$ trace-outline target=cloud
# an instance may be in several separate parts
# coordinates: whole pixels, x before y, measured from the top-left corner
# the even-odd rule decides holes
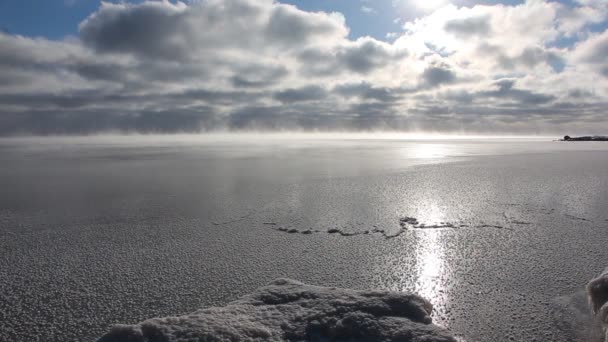
[[[79,27],[80,37],[84,43],[100,53],[129,53],[141,58],[157,58],[171,60],[198,60],[207,59],[216,54],[221,55],[228,49],[251,50],[261,53],[287,49],[296,49],[309,44],[322,44],[343,38],[349,33],[340,14],[331,13],[312,13],[301,11],[293,6],[273,3],[269,0],[254,1],[250,0],[211,0],[204,3],[195,3],[189,6],[182,2],[172,3],[168,1],[146,1],[140,4],[121,3],[117,4],[102,2],[100,9],[82,22]]]
[[[236,70],[231,79],[232,85],[237,88],[259,88],[271,86],[287,76],[290,72],[284,66],[266,65],[261,64],[259,65],[252,64]]]
[[[334,90],[334,92],[346,98],[351,98],[355,97],[360,99],[369,100],[376,100],[382,102],[394,102],[400,99],[399,90],[382,87],[376,87],[369,83],[361,82],[363,83],[350,83],[337,85]]]
[[[444,27],[446,31],[464,37],[468,37],[476,35],[485,36],[489,35],[491,30],[489,19],[487,16],[482,16],[478,17],[471,17],[463,19],[456,19],[450,20],[446,22]]]
[[[282,47],[291,47],[303,45],[311,43],[322,43],[327,40],[343,38],[347,35],[348,30],[344,25],[344,20],[342,16],[337,14],[315,13],[309,13],[301,11],[292,6],[280,5],[274,5],[266,28],[266,32],[268,38],[267,43],[277,42]]]
[[[591,36],[589,39],[581,43],[577,46],[576,53],[576,58],[581,62],[595,64],[607,64],[606,56],[608,56],[608,31],[603,32],[603,33]]]
[[[377,14],[378,12],[374,8],[367,6],[361,6],[360,11],[367,14]]]
[[[284,103],[289,103],[311,101],[324,99],[327,95],[326,91],[322,87],[312,85],[296,89],[289,89],[283,90],[275,94],[274,98]]]
[[[320,76],[324,75],[326,76],[344,73],[353,73],[365,75],[383,68],[387,66],[391,66],[400,60],[407,56],[407,49],[400,49],[390,44],[373,39],[369,37],[365,37],[352,41],[344,40],[338,45],[328,47],[319,47],[302,50],[298,57],[302,65],[302,73]]]
[[[573,125],[597,134],[607,119],[604,108],[608,94],[608,31],[597,31],[598,22],[608,21],[608,5],[602,1],[581,0],[571,5],[545,0],[529,0],[517,5],[496,4],[470,5],[461,1],[424,11],[416,19],[400,19],[404,30],[391,34],[390,43],[369,37],[350,39],[344,15],[337,13],[303,11],[295,7],[270,0],[211,0],[188,2],[153,1],[105,3],[79,24],[79,37],[53,40],[0,33],[0,134],[79,134],[108,131],[176,132],[180,131],[306,129],[316,130],[425,129],[436,131],[529,133],[530,127],[551,134]]]
[[[524,104],[531,104],[538,105],[547,103],[554,100],[555,96],[537,93],[527,90],[515,89],[514,86],[516,81],[511,79],[498,80],[494,85],[498,88],[495,90],[485,91],[477,93],[476,96],[499,98],[503,99],[505,98],[514,100]]]
[[[563,69],[563,65],[565,62],[559,54],[553,51],[537,46],[530,46],[525,48],[519,55],[511,56],[506,55],[499,50],[496,50],[489,53],[494,53],[500,66],[507,70],[512,70],[520,68],[527,68],[531,69],[538,66],[540,64],[544,64],[550,66],[554,71],[559,72]]]
[[[585,29],[592,25],[606,21],[606,17],[608,14],[608,3],[602,0],[575,0],[573,6],[561,6],[559,16],[557,19],[559,30],[567,36],[586,34],[586,30]]]
[[[397,59],[402,56],[404,56],[404,52],[391,51],[392,47],[385,43],[382,43],[370,38],[360,38],[352,44],[348,44],[338,51],[337,57],[339,64],[344,65],[351,71],[362,73],[367,73],[376,68],[380,68],[386,63],[392,62],[391,59]]]
[[[122,52],[137,53],[140,57],[151,58],[157,57],[172,58],[186,57],[188,50],[188,41],[181,35],[186,27],[188,11],[186,5],[180,2],[173,4],[169,2],[151,2],[143,2],[141,5],[117,4],[103,2],[100,9],[80,24],[79,30],[82,41],[96,51],[102,53]]]
[[[455,74],[446,66],[428,66],[421,75],[423,83],[431,87],[435,87],[441,85],[441,84],[452,83],[456,80]]]

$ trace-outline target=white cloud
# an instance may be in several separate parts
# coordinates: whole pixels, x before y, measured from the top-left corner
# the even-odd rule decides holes
[[[374,8],[367,6],[361,6],[360,11],[367,14],[377,14],[378,12]]]
[[[400,33],[396,32],[389,32],[386,34],[386,38],[389,40],[393,40],[399,37],[400,35]]]
[[[116,129],[173,131],[223,128],[388,129],[424,128],[447,131],[466,122],[471,132],[520,131],[530,119],[549,133],[575,121],[581,127],[598,128],[597,122],[608,122],[602,109],[608,87],[607,34],[590,32],[585,28],[606,18],[604,1],[581,0],[578,5],[568,7],[553,1],[530,0],[518,5],[457,6],[446,2],[412,20],[403,20],[403,32],[388,33],[389,43],[368,37],[351,40],[344,16],[340,13],[308,12],[269,0],[209,0],[202,2],[145,1],[139,4],[106,3],[79,25],[79,39],[56,41],[0,34],[0,128],[0,134],[31,130],[40,132],[89,131]],[[571,48],[557,48],[555,42],[575,34],[580,41]],[[45,125],[33,123],[43,112]],[[97,118],[90,122],[79,117]]]
[[[608,77],[608,59],[605,57],[608,56],[608,31],[603,32],[603,33],[591,35],[588,39],[576,45],[575,48],[570,56],[570,61],[573,69],[586,76],[587,79],[594,84],[603,84],[604,79]],[[606,87],[601,88],[606,94]]]

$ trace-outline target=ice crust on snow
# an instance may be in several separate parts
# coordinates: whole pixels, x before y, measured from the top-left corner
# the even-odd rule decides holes
[[[272,283],[223,307],[214,307],[200,310],[188,315],[177,317],[155,318],[133,325],[118,325],[97,342],[120,342],[233,341],[390,341],[441,342],[456,341],[446,330],[432,324],[430,314],[433,306],[419,295],[382,291],[362,291],[314,286],[287,279],[278,279]]]

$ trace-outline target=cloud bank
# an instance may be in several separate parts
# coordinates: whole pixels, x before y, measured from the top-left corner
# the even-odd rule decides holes
[[[112,131],[150,133],[195,132],[219,130],[424,131],[470,133],[606,133],[608,96],[608,32],[596,29],[608,19],[608,3],[602,0],[580,0],[572,5],[542,0],[530,0],[518,5],[474,5],[464,1],[444,2],[442,6],[403,24],[403,29],[389,42],[367,37],[351,39],[342,13],[309,12],[271,0],[209,0],[197,2],[146,1],[139,3],[104,3],[79,25],[78,36],[59,41],[0,33],[0,135],[27,134],[85,134]]]

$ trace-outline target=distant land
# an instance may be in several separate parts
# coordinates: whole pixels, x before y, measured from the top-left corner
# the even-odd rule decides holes
[[[571,137],[567,135],[560,141],[608,141],[608,136],[591,136]]]

